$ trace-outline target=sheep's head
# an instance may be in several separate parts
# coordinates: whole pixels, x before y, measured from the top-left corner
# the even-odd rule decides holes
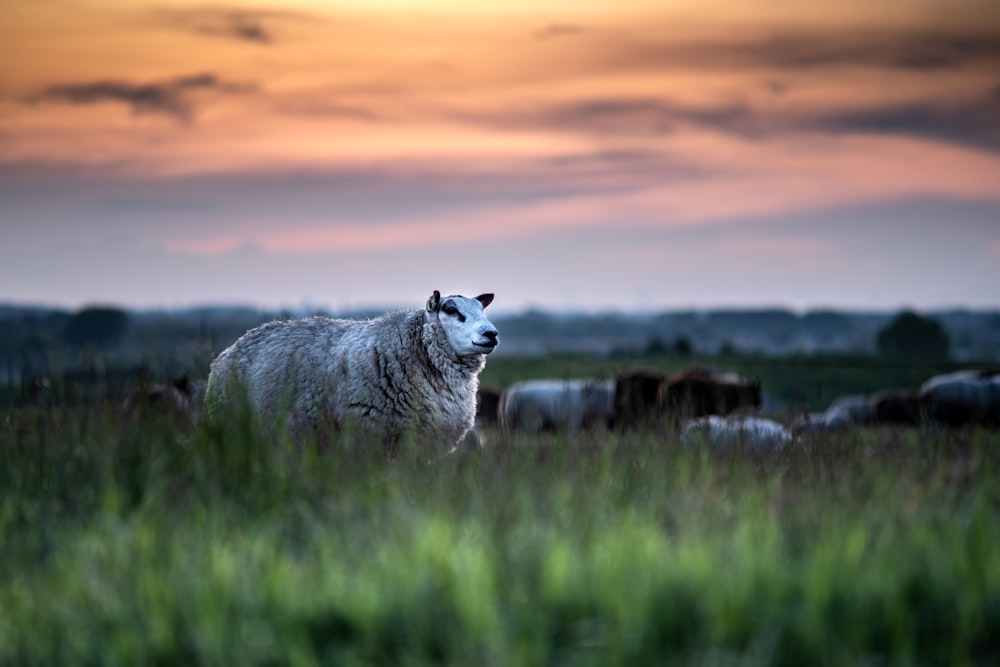
[[[450,347],[458,356],[469,356],[477,354],[488,354],[494,350],[498,343],[498,330],[485,316],[484,310],[492,301],[494,297],[493,293],[479,295],[473,299],[459,295],[441,296],[439,291],[435,290],[427,302],[426,309],[428,318],[436,318],[443,330]]]

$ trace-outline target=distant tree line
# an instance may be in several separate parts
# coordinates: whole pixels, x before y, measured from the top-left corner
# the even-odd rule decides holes
[[[943,361],[949,359],[950,355],[951,342],[948,334],[942,325],[934,319],[920,315],[910,310],[904,310],[895,317],[884,327],[878,331],[876,338],[876,348],[880,355],[890,358],[905,360]]]
[[[0,308],[0,374],[8,380],[67,371],[91,365],[96,358],[102,367],[127,367],[142,363],[199,368],[247,329],[278,315],[255,311],[187,311],[177,315],[170,313],[130,313],[114,306],[91,305],[74,312],[60,310]],[[539,310],[496,320],[508,342],[538,341],[536,350],[561,349],[560,342],[581,339],[608,341],[611,352],[685,358],[704,353],[704,340],[758,325],[780,338],[783,324],[791,327],[797,321],[783,312],[664,313],[645,318],[623,314],[559,315]],[[884,358],[920,361],[951,360],[955,349],[947,328],[939,320],[907,309],[867,330],[867,339],[875,344],[868,348]],[[843,313],[818,311],[799,318],[808,321],[814,336],[827,332],[840,335],[851,332],[851,318]],[[1000,330],[1000,313],[992,318],[982,317],[981,330],[985,338]],[[738,348],[723,338],[713,354],[732,355]]]

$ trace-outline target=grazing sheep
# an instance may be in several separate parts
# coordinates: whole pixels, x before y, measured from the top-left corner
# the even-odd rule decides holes
[[[614,402],[615,426],[623,430],[654,428],[659,425],[663,415],[658,403],[660,387],[666,378],[665,374],[653,370],[637,369],[620,374],[615,377]]]
[[[741,447],[756,451],[780,451],[790,445],[801,446],[801,441],[785,426],[773,420],[749,415],[733,415],[725,417],[714,415],[709,415],[687,421],[681,435],[682,444],[690,445],[703,440],[718,448]]]
[[[881,425],[920,426],[925,423],[924,413],[921,403],[918,390],[883,390],[870,396],[871,414],[874,423]]]
[[[181,427],[192,428],[198,423],[199,413],[192,386],[186,375],[175,379],[167,384],[148,385],[142,384],[131,391],[123,403],[123,413],[128,420],[163,417],[173,420]]]
[[[827,409],[828,414],[842,416],[847,421],[854,425],[863,426],[871,425],[874,420],[873,404],[869,396],[861,394],[850,394],[841,396],[833,400]]]
[[[958,427],[975,424],[995,427],[1000,425],[1000,368],[964,370],[932,377],[923,383],[919,391],[920,400],[930,419],[944,425]]]
[[[480,386],[477,391],[476,410],[476,416],[475,421],[477,429],[490,428],[498,426],[499,418],[498,410],[502,392],[499,388],[484,386]]]
[[[796,434],[819,432],[838,433],[847,431],[854,427],[854,423],[846,412],[840,409],[829,409],[825,411],[807,413],[794,419],[790,426],[791,431]]]
[[[824,411],[813,412],[797,417],[791,424],[792,431],[796,433],[813,432],[844,432],[859,426],[869,426],[877,423],[875,409],[876,397],[859,394],[849,394],[834,399]],[[883,414],[888,415],[889,407],[885,405]],[[878,395],[888,400],[888,393]]]
[[[658,402],[673,420],[680,420],[710,415],[725,415],[744,409],[756,410],[761,406],[761,383],[750,381],[734,373],[708,373],[698,370],[688,369],[667,377],[660,388]]]
[[[517,381],[505,389],[501,397],[499,412],[501,428],[508,433],[516,431],[538,434],[544,431],[563,431],[576,432],[587,429],[611,427],[614,419],[614,380],[582,379],[562,380],[552,379]]]
[[[391,457],[402,439],[413,436],[424,447],[447,452],[459,445],[474,426],[479,375],[498,342],[498,331],[483,312],[493,300],[493,294],[482,294],[474,298],[457,295],[442,297],[436,289],[423,308],[391,312],[367,321],[312,317],[298,320],[270,322],[248,331],[212,362],[205,402],[213,415],[223,406],[245,406],[266,425],[283,425],[296,442],[341,430],[381,439]]]

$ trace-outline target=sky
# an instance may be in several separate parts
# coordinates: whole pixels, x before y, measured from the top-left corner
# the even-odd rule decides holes
[[[625,311],[734,307],[842,308],[874,310],[1000,307],[1000,13],[994,0],[845,0],[825,4],[807,0],[568,0],[490,3],[443,0],[286,1],[0,0],[0,301],[75,308],[96,304],[165,309],[212,305],[340,310],[421,305],[431,292],[496,295],[492,311],[554,310]]]

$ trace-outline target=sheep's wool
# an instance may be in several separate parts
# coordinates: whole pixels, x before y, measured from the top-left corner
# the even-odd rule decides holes
[[[269,322],[247,332],[216,358],[212,365],[205,397],[210,411],[217,412],[220,406],[240,401],[266,425],[283,425],[296,441],[336,430],[354,429],[392,444],[411,435],[427,446],[449,450],[458,444],[474,426],[475,398],[486,355],[496,343],[496,332],[473,299],[455,296],[442,299],[444,310],[398,311],[365,321],[313,317],[299,320]],[[446,316],[450,299],[464,312]],[[457,350],[455,341],[472,340]]]

